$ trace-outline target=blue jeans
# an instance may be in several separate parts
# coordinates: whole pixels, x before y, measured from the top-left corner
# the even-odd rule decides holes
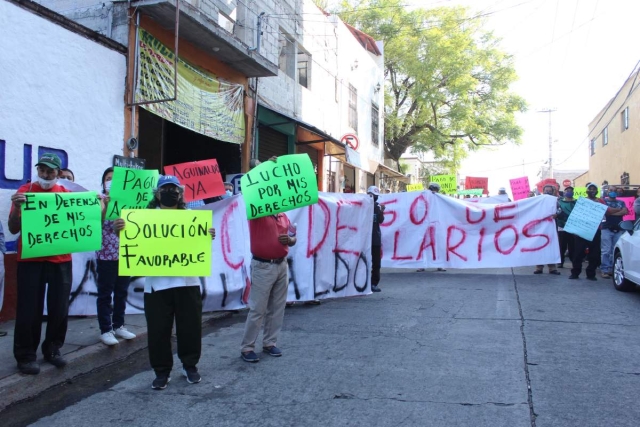
[[[613,266],[613,252],[615,245],[617,241],[624,232],[622,230],[615,232],[608,229],[602,229],[601,236],[601,272],[611,274]]]
[[[113,261],[97,260],[97,286],[98,294],[96,302],[97,306],[97,315],[101,334],[117,329],[124,325],[124,317],[130,277],[123,277],[118,275],[118,261]],[[113,306],[112,303],[112,293],[113,295]]]

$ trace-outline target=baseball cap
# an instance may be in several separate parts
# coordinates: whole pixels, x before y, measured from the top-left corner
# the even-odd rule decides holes
[[[574,190],[574,187],[570,186],[566,186],[568,187],[565,187],[564,191],[570,190],[568,189]]]
[[[61,162],[60,158],[56,154],[50,153],[44,153],[40,158],[38,162],[35,166],[42,165],[44,165],[53,169],[60,169],[61,167]]]
[[[440,184],[435,182],[430,182],[428,186],[429,189],[434,188],[436,188],[438,190],[442,189],[441,188]]]
[[[599,189],[598,185],[592,182],[588,182],[590,183],[587,183],[586,187],[587,189],[591,186],[595,186],[597,190],[598,189]]]
[[[380,191],[378,187],[376,186],[370,186],[367,191],[368,194],[372,194],[378,196],[380,195]]]
[[[499,189],[499,193],[506,193],[506,188],[504,187],[500,187]]]
[[[180,183],[177,177],[170,175],[161,175],[158,181],[157,188],[159,188],[166,185],[172,184],[176,186],[180,186]]]

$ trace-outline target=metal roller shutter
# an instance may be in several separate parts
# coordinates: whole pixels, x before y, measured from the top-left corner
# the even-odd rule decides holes
[[[259,132],[258,159],[261,161],[265,161],[274,156],[279,156],[288,154],[288,137],[284,134],[267,127],[260,127]]]

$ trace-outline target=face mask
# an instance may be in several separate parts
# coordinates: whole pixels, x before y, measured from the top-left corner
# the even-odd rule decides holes
[[[164,192],[160,193],[160,201],[163,206],[169,207],[173,207],[177,205],[180,197],[180,193],[170,192]]]
[[[55,178],[51,180],[47,180],[38,176],[38,180],[37,181],[41,187],[42,189],[47,190],[52,188],[57,182],[57,178]]]
[[[226,190],[227,197],[228,196],[230,197],[233,196],[233,194],[230,190]]]
[[[572,198],[573,196],[573,192],[567,191],[566,190],[564,194],[566,198]]]
[[[615,192],[609,192],[609,198],[615,198],[617,197],[617,193]]]
[[[104,182],[104,188],[106,192],[109,192],[112,184],[112,182],[111,180]]]

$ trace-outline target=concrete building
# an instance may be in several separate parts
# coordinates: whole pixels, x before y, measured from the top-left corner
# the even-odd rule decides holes
[[[401,164],[407,165],[405,171],[409,184],[423,183],[424,188],[427,188],[430,180],[430,176],[440,174],[440,162],[435,159],[433,152],[421,153],[416,153],[410,148],[404,153],[403,153],[400,159]]]
[[[575,186],[584,186],[589,182],[594,182],[601,186],[605,181],[609,184],[640,184],[640,157],[637,153],[636,145],[640,137],[640,93],[637,89],[640,85],[639,71],[635,71],[624,83],[617,93],[594,118],[589,124],[589,168],[588,172],[575,179]]]

